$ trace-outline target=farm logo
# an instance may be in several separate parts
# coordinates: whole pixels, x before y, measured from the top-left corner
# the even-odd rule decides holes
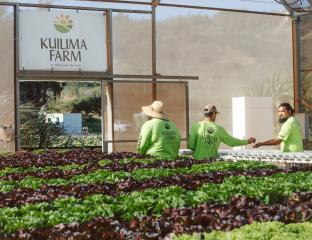
[[[57,16],[55,21],[54,22],[54,26],[57,31],[61,33],[66,33],[70,31],[71,30],[73,26],[73,22],[70,16],[68,15],[61,14]]]
[[[210,126],[207,130],[208,134],[213,134],[214,133],[214,129],[211,127]]]
[[[165,123],[165,128],[169,130],[170,128],[170,124],[169,123]]]
[[[57,37],[40,37],[40,48],[43,50],[47,50],[49,54],[49,58],[50,62],[58,62],[58,64],[63,63],[81,63],[82,61],[83,51],[87,51],[88,49],[85,39],[81,38],[73,38],[67,37],[69,38]],[[62,13],[57,16],[54,22],[54,26],[57,31],[61,33],[67,33],[72,30],[73,26],[73,21],[71,16]]]

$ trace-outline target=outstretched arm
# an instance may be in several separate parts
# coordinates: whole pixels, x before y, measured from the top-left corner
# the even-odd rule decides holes
[[[191,129],[187,144],[187,148],[192,150],[194,151],[196,146],[197,132],[198,128],[198,124],[193,124],[192,128]]]
[[[222,128],[220,136],[222,142],[232,147],[245,145],[256,142],[256,139],[252,137],[246,140],[235,138],[228,133],[224,128]]]
[[[252,145],[255,149],[256,148],[263,146],[268,146],[281,144],[280,143],[284,140],[280,139],[276,138],[278,139],[271,139],[267,141],[263,142],[259,142]]]

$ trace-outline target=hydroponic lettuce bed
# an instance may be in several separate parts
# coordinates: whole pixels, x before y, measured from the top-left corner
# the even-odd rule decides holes
[[[195,160],[188,158],[183,158],[176,160],[160,160],[132,153],[104,154],[100,152],[88,150],[77,150],[61,153],[49,151],[41,154],[21,153],[0,158],[0,239],[163,239],[253,239],[259,239],[261,227],[269,233],[281,237],[283,231],[285,239],[312,237],[311,221],[312,217],[312,165],[300,165],[284,168],[258,161],[251,161]],[[293,225],[288,223],[298,223]]]

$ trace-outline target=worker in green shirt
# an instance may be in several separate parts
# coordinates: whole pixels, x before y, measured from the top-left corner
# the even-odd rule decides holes
[[[137,151],[142,154],[146,154],[151,155],[158,158],[167,159],[176,159],[178,155],[180,144],[180,140],[181,138],[180,133],[176,126],[173,122],[169,120],[167,115],[162,111],[163,107],[163,102],[159,101],[154,101],[151,105],[142,107],[142,111],[148,116],[152,119],[144,123],[142,127],[137,146]]]
[[[204,108],[204,113],[205,119],[197,123],[193,124],[188,141],[188,148],[194,151],[193,156],[194,158],[199,160],[214,157],[217,155],[219,146],[221,142],[222,142],[232,147],[237,146],[245,145],[256,142],[256,139],[251,137],[247,140],[243,140],[232,137],[224,128],[215,123],[216,117],[218,112],[215,106],[210,104]]]
[[[283,152],[303,152],[303,142],[302,138],[300,125],[297,119],[293,115],[294,111],[289,103],[283,103],[279,105],[278,112],[279,122],[283,124],[277,138],[268,140],[264,142],[259,142],[254,144],[253,147],[256,148],[263,146],[276,145],[280,144],[281,150]]]

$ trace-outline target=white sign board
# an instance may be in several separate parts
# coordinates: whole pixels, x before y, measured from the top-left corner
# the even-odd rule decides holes
[[[107,72],[107,56],[106,33],[106,17],[103,12],[87,11],[62,10],[56,9],[52,10],[44,9],[24,9],[20,11],[19,20],[19,32],[20,70],[45,70],[68,71],[86,71]]]

